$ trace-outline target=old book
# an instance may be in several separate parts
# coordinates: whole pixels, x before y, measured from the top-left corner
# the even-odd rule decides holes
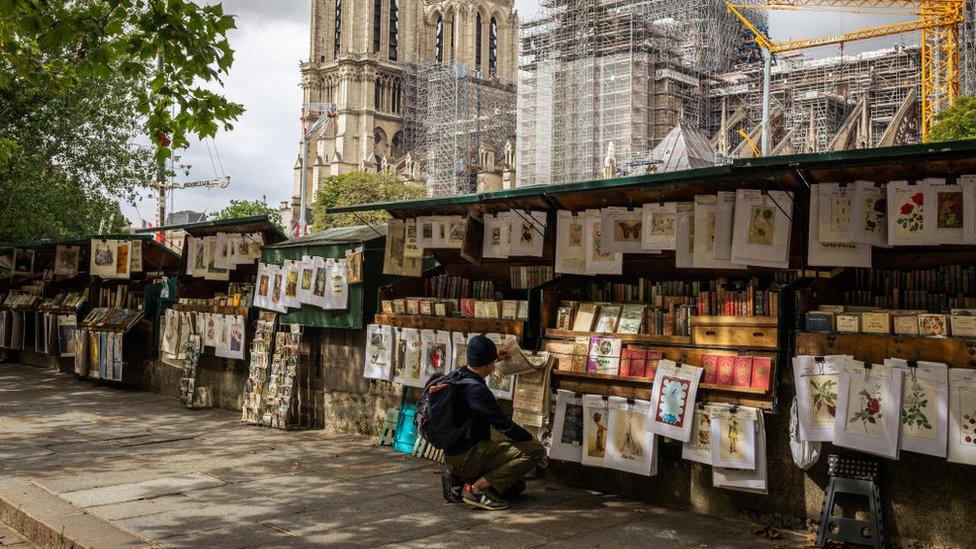
[[[806,312],[805,319],[805,327],[806,331],[819,332],[829,332],[833,331],[833,321],[834,314],[832,313],[817,311]]]
[[[659,351],[654,351],[648,350],[646,354],[645,371],[644,378],[653,379],[655,378],[659,362],[664,358],[663,352]]]
[[[406,311],[408,315],[419,315],[420,305],[420,299],[412,299],[408,298],[406,301]]]
[[[587,365],[590,339],[586,336],[581,336],[574,339],[572,351],[572,371],[577,372],[583,372],[587,371]]]
[[[434,315],[442,317],[448,316],[448,312],[449,302],[439,301],[434,304]]]
[[[513,320],[517,318],[517,314],[518,308],[517,301],[513,300],[503,300],[502,303],[502,308],[501,319],[509,319]]]
[[[734,382],[734,377],[736,360],[736,356],[727,356],[723,355],[718,357],[717,362],[717,368],[716,385],[732,386]]]
[[[718,356],[713,354],[702,354],[700,359],[703,370],[703,374],[701,379],[701,383],[706,384],[715,384],[717,377],[717,368]]]
[[[381,300],[381,307],[382,313],[387,314],[394,314],[393,300]]]
[[[976,316],[962,315],[952,315],[950,318],[950,322],[951,334],[955,337],[976,337]]]
[[[817,310],[824,312],[828,312],[836,314],[840,314],[845,312],[845,305],[820,305]]]
[[[486,316],[483,318],[492,319],[499,319],[501,312],[501,303],[496,301],[484,301],[484,307]]]
[[[468,298],[464,298],[460,300],[460,308],[461,316],[465,318],[475,318],[475,308],[476,300]]]
[[[574,315],[575,311],[573,307],[562,306],[557,309],[556,322],[556,329],[565,330],[572,330]]]
[[[866,333],[891,334],[891,315],[887,312],[867,312],[862,314],[862,331]]]
[[[394,314],[401,315],[407,314],[406,299],[397,299],[393,301],[393,310]]]
[[[645,373],[646,361],[647,353],[646,349],[635,347],[627,347],[622,350],[620,365],[620,376],[644,377]]]
[[[753,357],[752,374],[752,378],[750,386],[755,389],[761,389],[768,392],[771,383],[772,367],[772,359],[769,357]]]
[[[599,308],[599,312],[594,330],[595,332],[604,333],[613,333],[616,329],[622,308],[618,305],[604,305]]]
[[[425,316],[433,316],[433,301],[428,299],[423,299],[419,301],[419,314]]]
[[[742,387],[746,388],[751,387],[753,364],[753,357],[749,356],[738,356],[735,361],[735,365],[733,383],[734,387]]]
[[[624,305],[621,310],[620,317],[617,325],[616,332],[624,334],[636,334],[640,333],[643,322],[644,310],[644,305]]]
[[[587,367],[587,372],[592,373],[615,375],[619,375],[619,370],[621,351],[621,340],[610,336],[594,336],[590,338],[590,343]]]
[[[918,335],[919,331],[918,314],[912,313],[892,313],[891,315],[893,330],[894,334],[905,335]]]
[[[944,337],[949,335],[949,328],[946,315],[942,314],[919,314],[918,319],[919,335],[930,336]]]
[[[835,319],[836,323],[836,328],[838,332],[860,332],[860,325],[861,317],[857,314],[838,314]]]
[[[590,302],[581,304],[577,313],[576,314],[573,325],[573,331],[588,332],[592,330],[598,304]]]

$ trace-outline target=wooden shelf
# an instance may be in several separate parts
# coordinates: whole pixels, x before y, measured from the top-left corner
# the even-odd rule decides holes
[[[625,382],[637,385],[645,385],[649,387],[653,386],[653,379],[644,377],[614,375],[608,374],[603,374],[587,372],[579,372],[553,369],[552,375],[569,378],[588,379],[607,381],[614,381]]]
[[[748,394],[763,395],[767,394],[767,390],[758,389],[749,387],[742,387],[700,383],[698,388],[702,389],[715,390],[727,392],[741,393]]]
[[[811,355],[852,354],[856,360],[873,363],[882,363],[885,358],[897,358],[923,360],[946,363],[955,368],[965,367],[976,368],[976,339],[968,338],[940,337],[882,334],[846,333],[796,332],[796,355]]]
[[[769,316],[690,316],[690,326],[703,325],[707,325],[714,326],[718,325],[737,326],[769,326],[776,327],[778,323],[777,317]]]
[[[405,328],[428,329],[467,333],[495,333],[516,335],[521,341],[524,330],[524,321],[520,320],[500,319],[478,319],[474,318],[409,315],[376,314],[374,318],[375,323]]]
[[[625,343],[645,343],[675,345],[692,345],[691,336],[675,336],[640,334],[626,334],[614,333],[586,332],[556,329],[545,329],[545,336],[548,338],[567,339],[574,339],[577,337],[589,337],[605,336],[614,337],[619,339]]]

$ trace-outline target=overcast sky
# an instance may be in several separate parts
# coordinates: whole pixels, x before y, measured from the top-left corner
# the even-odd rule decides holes
[[[237,28],[229,37],[235,52],[235,61],[230,74],[225,80],[223,92],[233,101],[243,103],[247,110],[231,132],[219,132],[213,143],[195,143],[182,154],[182,162],[191,165],[189,177],[180,173],[178,180],[197,179],[228,174],[232,184],[226,189],[196,189],[175,191],[171,211],[190,210],[211,212],[218,211],[227,205],[230,199],[266,199],[271,206],[290,199],[293,186],[293,167],[298,154],[300,96],[298,63],[308,55],[309,31],[308,21],[309,0],[223,0],[225,11],[237,15]],[[770,19],[770,30],[774,39],[811,37],[810,29],[816,29],[818,35],[845,32],[886,21],[892,17],[803,12],[774,14]],[[142,219],[155,222],[155,199],[148,197],[135,205],[123,204],[123,213],[137,226]],[[847,46],[845,54],[906,42],[914,43],[918,38],[907,36],[886,38]],[[523,19],[537,12],[538,2],[534,0],[516,0],[516,6]],[[833,46],[807,52],[818,57],[838,55],[838,47]]]

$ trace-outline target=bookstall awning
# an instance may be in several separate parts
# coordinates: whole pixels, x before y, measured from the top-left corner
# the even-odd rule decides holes
[[[264,235],[266,243],[277,243],[288,238],[277,224],[271,221],[267,215],[260,215],[240,218],[212,220],[158,227],[149,227],[135,230],[139,233],[154,233],[160,231],[174,231],[181,230],[194,237],[213,235],[219,232],[250,233],[260,232]]]
[[[916,180],[934,173],[945,174],[976,173],[976,140],[954,142],[821,153],[741,159],[726,165],[629,177],[550,185],[536,185],[500,191],[460,195],[451,197],[377,203],[331,208],[328,213],[386,210],[395,217],[440,214],[461,214],[471,209],[490,212],[515,208],[556,209],[580,210],[630,204],[634,206],[656,201],[687,200],[695,194],[707,194],[744,187],[774,190],[800,190],[813,183],[830,182]]]
[[[349,284],[349,297],[348,308],[344,310],[325,310],[314,306],[306,305],[281,317],[280,321],[284,323],[295,323],[308,326],[327,328],[361,329],[371,321],[372,315],[376,310],[378,288],[394,279],[382,274],[386,229],[386,225],[372,225],[334,228],[275,244],[264,246],[262,250],[262,262],[280,264],[285,260],[301,260],[302,256],[345,259],[347,252],[363,247],[363,283]]]
[[[92,240],[104,239],[109,240],[126,240],[139,241],[143,243],[143,251],[144,271],[160,271],[169,274],[175,271],[178,267],[180,257],[178,253],[155,240],[152,234],[142,233],[112,233],[67,237],[62,239],[44,240],[33,243],[15,246],[16,248],[33,249],[42,253],[49,254],[53,258],[57,245],[68,246],[88,246]]]

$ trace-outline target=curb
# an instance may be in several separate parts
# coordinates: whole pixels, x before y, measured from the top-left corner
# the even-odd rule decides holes
[[[9,477],[0,479],[0,521],[17,532],[31,543],[40,547],[50,547],[67,549],[133,547],[148,547],[150,543],[91,515],[23,478]]]

